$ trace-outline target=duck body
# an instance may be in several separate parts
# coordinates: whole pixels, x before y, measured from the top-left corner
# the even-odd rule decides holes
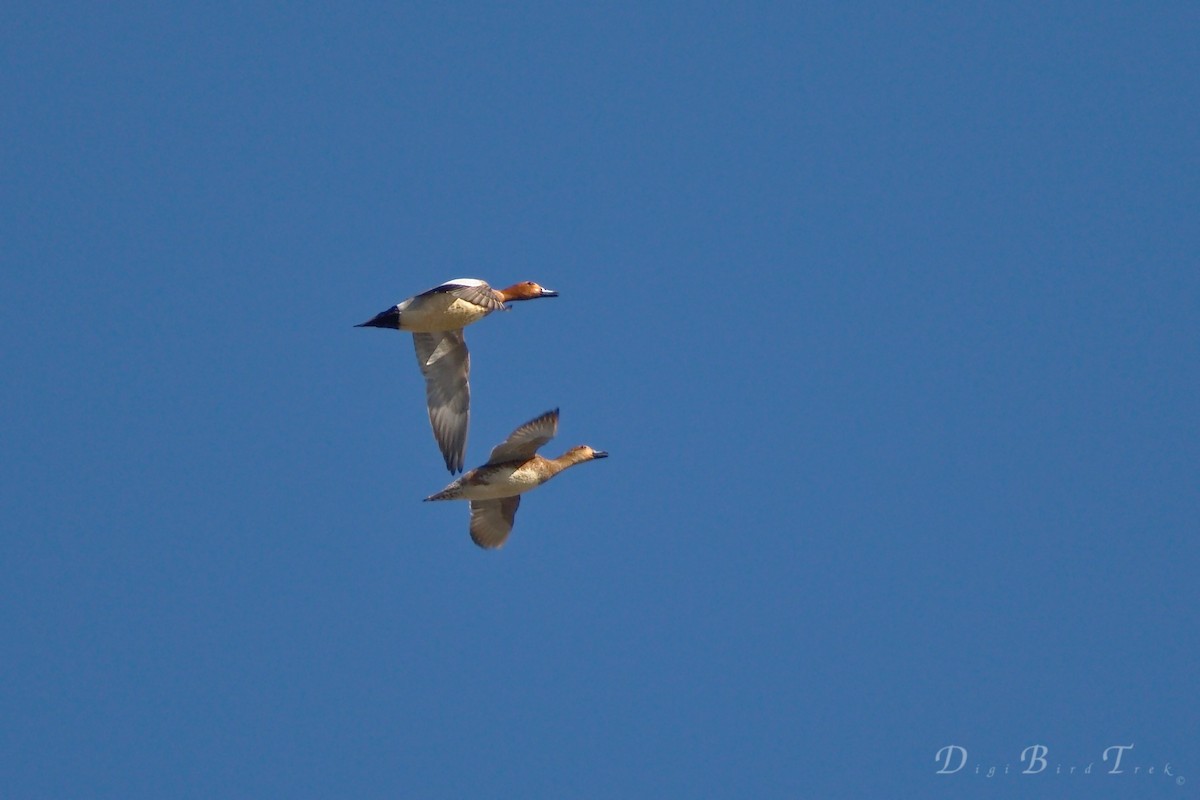
[[[506,309],[504,297],[482,280],[470,278],[457,278],[404,300],[357,327],[381,327],[413,332],[438,333],[459,330],[482,319],[494,311]]]
[[[464,328],[498,310],[507,310],[507,302],[558,296],[555,292],[528,280],[497,291],[484,281],[476,278],[456,278],[398,303],[355,327],[377,327],[411,332],[419,366],[425,379],[428,413],[432,429],[448,470],[453,473],[462,471],[464,465],[470,401],[469,377],[470,359],[463,332]]]
[[[540,469],[531,460],[484,466],[470,471],[438,493],[427,498],[429,500],[461,499],[466,500],[483,500],[514,496],[527,492],[547,481],[550,476]]]
[[[500,547],[511,531],[521,495],[548,481],[562,471],[577,464],[607,457],[607,453],[585,445],[572,448],[557,458],[549,459],[536,454],[537,450],[557,433],[558,409],[546,413],[517,428],[507,439],[493,450],[488,463],[465,474],[440,491],[426,498],[427,501],[452,500],[470,500],[471,517],[470,528],[471,539],[479,546],[490,549]]]

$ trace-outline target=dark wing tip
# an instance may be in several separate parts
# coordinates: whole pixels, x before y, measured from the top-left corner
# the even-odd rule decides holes
[[[452,452],[447,450],[443,450],[443,455],[445,466],[451,474],[459,473],[463,471],[465,456],[465,452]]]

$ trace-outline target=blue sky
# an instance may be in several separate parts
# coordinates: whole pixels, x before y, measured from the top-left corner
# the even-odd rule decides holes
[[[0,793],[7,798],[86,797],[1194,797],[1200,778],[1197,684],[1200,354],[1200,13],[1194,4],[709,4],[110,4],[17,4],[0,11],[2,114],[0,517],[1,620]],[[468,540],[466,504],[422,504],[449,480],[429,431],[409,336],[351,327],[404,297],[456,276],[538,281],[561,293],[472,326],[472,465],[517,425],[551,407],[563,410],[553,454],[580,442],[610,451],[526,498],[506,548],[484,553]],[[969,753],[963,770],[938,776],[937,750],[951,744]],[[1048,747],[1044,773],[1017,776],[1023,748]],[[1122,775],[1109,775],[1104,749],[1127,744]]]

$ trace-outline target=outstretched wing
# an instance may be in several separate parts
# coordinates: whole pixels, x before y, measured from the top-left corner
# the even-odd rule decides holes
[[[505,304],[497,297],[496,292],[485,282],[477,279],[459,278],[440,285],[424,292],[420,296],[446,293],[464,301],[491,311],[502,310],[506,308]]]
[[[547,443],[556,435],[559,413],[558,409],[554,409],[524,424],[513,431],[505,441],[492,450],[487,465],[531,458],[541,446]]]
[[[435,333],[414,332],[413,339],[418,363],[425,378],[428,413],[433,432],[449,472],[460,472],[464,466],[470,402],[469,378],[470,360],[462,330]]]
[[[497,499],[471,501],[470,506],[470,534],[472,539],[478,546],[489,549],[497,548],[503,545],[511,531],[520,501],[520,495]]]

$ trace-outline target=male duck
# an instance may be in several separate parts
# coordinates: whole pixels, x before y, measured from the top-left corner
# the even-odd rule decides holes
[[[470,534],[473,541],[482,548],[498,548],[503,544],[511,531],[521,494],[543,484],[568,467],[588,461],[607,457],[608,453],[585,446],[573,447],[554,460],[536,455],[536,451],[556,435],[559,413],[556,408],[515,429],[504,442],[494,448],[487,463],[466,473],[439,492],[427,497],[426,501],[464,499],[470,501]]]
[[[522,282],[497,291],[480,279],[457,278],[401,302],[356,327],[380,327],[412,332],[418,363],[425,378],[429,419],[447,468],[453,473],[463,470],[469,419],[469,356],[462,329],[495,311],[506,309],[505,303],[547,297],[556,297],[558,293],[531,282]]]

